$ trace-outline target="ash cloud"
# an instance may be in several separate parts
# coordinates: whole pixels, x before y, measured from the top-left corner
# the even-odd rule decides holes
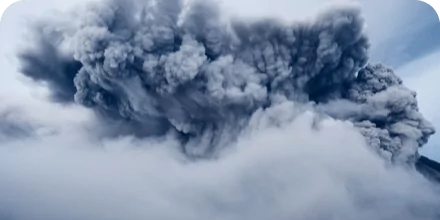
[[[95,5],[67,27],[56,29],[47,24],[46,29],[67,30],[40,34],[37,49],[21,53],[22,73],[34,79],[48,83],[56,100],[63,102],[73,100],[97,111],[106,118],[124,123],[139,135],[146,136],[160,136],[172,131],[179,133],[184,144],[183,150],[189,155],[202,156],[216,154],[217,150],[235,139],[236,134],[247,124],[248,119],[256,110],[269,107],[280,100],[284,100],[328,106],[333,102],[342,100],[363,110],[356,112],[340,107],[333,116],[339,119],[351,120],[366,137],[373,147],[390,157],[406,160],[417,157],[417,149],[422,146],[436,130],[418,111],[415,93],[404,87],[401,80],[389,69],[382,65],[367,64],[369,43],[364,31],[364,21],[357,8],[350,7],[335,9],[322,14],[313,22],[288,25],[272,20],[264,20],[247,22],[236,19],[229,22],[223,22],[219,9],[211,2],[198,1],[187,7],[179,0],[164,0],[153,3],[112,1],[101,5]],[[61,44],[69,45],[64,54],[57,50]]]
[[[417,149],[425,144],[436,129],[418,112],[416,93],[404,86],[402,81],[392,70],[381,64],[368,64],[369,41],[364,31],[365,23],[358,8],[349,6],[330,10],[305,23],[286,24],[273,19],[250,21],[223,18],[220,9],[211,1],[196,1],[188,5],[178,0],[146,1],[126,1],[112,0],[89,5],[82,10],[66,15],[65,22],[39,22],[33,33],[36,37],[30,48],[19,53],[21,73],[48,86],[53,101],[63,105],[45,104],[44,112],[58,118],[38,119],[39,127],[49,131],[0,142],[0,194],[0,215],[22,220],[137,219],[343,219],[439,219],[440,189],[416,172],[413,162],[419,157]],[[26,113],[21,120],[34,121],[32,104],[21,106]],[[82,113],[76,103],[95,113],[91,115]]]
[[[44,24],[39,24],[32,28],[34,32],[32,35],[33,43],[32,47],[21,51],[18,56],[21,63],[20,72],[26,76],[30,77],[36,81],[47,83],[52,93],[52,99],[57,102],[64,103],[73,102],[76,91],[74,84],[72,83],[82,65],[72,57],[68,57],[61,52],[58,47],[61,43],[57,33],[54,33],[46,28],[44,28]]]

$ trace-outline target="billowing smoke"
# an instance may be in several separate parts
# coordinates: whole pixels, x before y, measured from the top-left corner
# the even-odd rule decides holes
[[[147,3],[130,3],[118,1],[92,7],[72,24],[62,28],[39,25],[37,47],[21,54],[23,73],[34,79],[46,81],[52,90],[54,100],[62,102],[74,101],[94,109],[106,118],[128,123],[136,134],[147,136],[163,135],[171,131],[178,133],[184,144],[183,151],[192,156],[204,156],[214,154],[222,147],[233,141],[247,123],[249,118],[256,110],[268,108],[279,102],[292,101],[303,103],[314,103],[332,117],[352,121],[375,149],[388,157],[405,159],[416,158],[417,148],[422,146],[434,132],[432,125],[418,112],[416,94],[403,86],[401,80],[389,69],[381,65],[367,65],[369,44],[364,32],[364,21],[358,9],[349,7],[330,11],[320,16],[314,22],[288,25],[273,20],[224,22],[218,9],[212,2],[199,1],[187,7],[179,0],[164,0]],[[60,45],[66,45],[66,51],[59,51]]]
[[[260,20],[226,19],[212,1],[185,2],[178,0],[143,1],[110,0],[90,5],[57,21],[38,21],[33,27],[34,42],[19,54],[20,72],[50,88],[51,100],[62,106],[46,108],[49,115],[61,112],[75,122],[40,122],[29,127],[18,139],[10,134],[0,149],[0,193],[6,199],[0,200],[0,218],[25,220],[144,219],[312,219],[424,219],[439,219],[440,190],[414,170],[413,163],[418,157],[418,148],[426,144],[435,129],[419,112],[415,93],[404,86],[402,80],[383,64],[368,64],[369,44],[361,11],[351,6],[331,9],[310,22],[289,24],[269,19]],[[66,110],[78,103],[97,114],[80,118]],[[25,113],[22,118],[36,118],[30,113]]]

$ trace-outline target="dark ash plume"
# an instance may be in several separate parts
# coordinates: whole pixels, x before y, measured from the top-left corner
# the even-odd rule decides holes
[[[395,159],[409,160],[417,155],[417,148],[423,145],[434,132],[434,128],[418,111],[415,93],[403,86],[401,81],[392,71],[381,65],[367,65],[369,44],[364,32],[364,21],[358,9],[349,7],[331,11],[322,15],[313,22],[289,25],[272,20],[245,22],[237,20],[228,23],[222,22],[221,15],[217,7],[209,1],[193,3],[187,10],[180,0],[163,0],[150,4],[135,2],[112,1],[108,4],[91,7],[84,17],[76,18],[67,32],[41,36],[37,50],[21,53],[22,72],[33,79],[48,82],[56,100],[63,102],[73,100],[95,110],[108,119],[125,122],[134,126],[135,133],[150,136],[162,135],[171,131],[178,133],[184,144],[184,150],[188,155],[199,156],[214,153],[216,148],[232,140],[247,124],[248,120],[256,110],[267,108],[278,102],[316,103],[316,109],[332,117],[352,121],[374,149]],[[70,45],[67,55],[57,50],[61,43]]]
[[[81,63],[66,55],[61,52],[58,47],[62,39],[57,36],[61,33],[48,32],[43,26],[37,25],[34,30],[33,40],[35,38],[34,47],[22,51],[18,56],[21,62],[20,72],[25,75],[39,82],[43,82],[47,83],[52,93],[52,100],[63,103],[71,102],[75,99],[73,97],[76,92],[76,88],[72,82],[75,77],[82,66]]]

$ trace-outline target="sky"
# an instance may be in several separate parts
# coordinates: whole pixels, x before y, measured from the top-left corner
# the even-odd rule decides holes
[[[395,69],[396,73],[403,78],[406,85],[417,92],[421,112],[436,125],[440,127],[439,101],[440,89],[436,84],[438,77],[436,71],[440,69],[440,65],[437,61],[440,56],[440,24],[436,13],[429,5],[423,2],[412,0],[359,0],[354,3],[361,5],[366,19],[368,34],[372,43],[371,54],[371,62],[380,62]],[[25,30],[22,28],[34,18],[46,14],[55,14],[88,0],[63,1],[47,0],[24,0],[10,6],[3,16],[0,26],[0,51],[2,55],[0,59],[3,74],[0,84],[2,95],[11,92],[16,95],[44,97],[44,88],[29,87],[30,82],[17,74],[16,68],[15,51],[19,48],[26,45],[26,41],[22,41]],[[228,0],[218,0],[228,15],[248,18],[273,17],[287,22],[311,19],[319,12],[326,8],[339,4],[347,3],[347,1],[313,0],[308,1],[274,0],[244,0],[240,1]],[[440,161],[440,133],[430,139],[432,140],[420,151],[425,155]]]

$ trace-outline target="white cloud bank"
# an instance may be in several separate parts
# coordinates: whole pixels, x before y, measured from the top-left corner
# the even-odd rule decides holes
[[[181,156],[177,143],[173,139],[145,140],[131,138],[109,139],[99,141],[93,138],[93,132],[83,128],[91,126],[89,117],[72,123],[57,124],[40,118],[40,124],[49,130],[57,130],[56,135],[47,132],[29,139],[4,143],[0,149],[0,212],[2,219],[38,220],[137,219],[232,219],[421,219],[436,219],[439,215],[437,208],[440,204],[437,189],[416,172],[386,164],[368,148],[363,138],[350,124],[329,119],[320,121],[310,112],[294,112],[292,104],[286,103],[255,115],[251,127],[229,151],[215,160],[192,162]],[[78,114],[78,110],[50,108],[46,111],[67,119],[69,114]],[[273,126],[275,120],[282,121],[281,126]],[[32,117],[30,112],[20,117]]]

